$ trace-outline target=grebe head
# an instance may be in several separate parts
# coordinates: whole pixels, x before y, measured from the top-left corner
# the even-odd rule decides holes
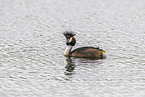
[[[71,31],[66,31],[63,33],[66,38],[66,45],[68,46],[71,45],[69,46],[74,46],[76,42],[75,37],[74,39],[75,34]]]

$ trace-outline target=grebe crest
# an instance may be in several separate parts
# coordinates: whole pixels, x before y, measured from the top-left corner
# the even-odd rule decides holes
[[[72,51],[71,50],[74,45],[75,45],[76,41],[74,37],[75,36],[74,32],[70,31],[66,31],[63,33],[66,38],[66,43],[67,47],[64,53],[65,56],[75,57],[82,58],[89,58],[93,59],[91,58],[100,59],[106,58],[105,51],[106,50],[103,50],[98,47],[97,48],[95,47],[81,47],[76,49]]]

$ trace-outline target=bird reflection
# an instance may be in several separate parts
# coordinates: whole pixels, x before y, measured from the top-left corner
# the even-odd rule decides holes
[[[68,57],[66,57],[66,63],[65,70],[64,74],[66,75],[70,75],[74,74],[74,69],[75,71],[76,64],[79,64],[79,66],[84,66],[93,67],[91,66],[95,67],[94,66],[98,66],[102,64],[103,63],[105,62],[101,59],[100,60],[94,59],[78,58]],[[97,62],[97,65],[96,64]]]
[[[74,61],[73,63],[71,57],[66,57],[66,61],[65,72],[64,71],[65,75],[70,75],[74,73],[73,70],[74,72],[74,70],[76,66]]]

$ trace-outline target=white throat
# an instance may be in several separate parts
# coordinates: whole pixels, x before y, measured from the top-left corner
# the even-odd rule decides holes
[[[68,45],[64,53],[65,56],[69,56],[69,54],[73,46],[69,45]]]

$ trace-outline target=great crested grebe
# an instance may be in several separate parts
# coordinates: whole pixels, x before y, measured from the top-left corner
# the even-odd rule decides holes
[[[98,48],[100,47],[94,48],[96,47],[81,47],[76,49],[72,51],[71,50],[74,45],[75,45],[76,41],[74,37],[76,35],[71,31],[66,31],[63,33],[66,38],[66,43],[67,47],[64,53],[65,56],[73,57],[82,58],[90,58],[101,59],[106,58],[105,52],[106,51]]]

